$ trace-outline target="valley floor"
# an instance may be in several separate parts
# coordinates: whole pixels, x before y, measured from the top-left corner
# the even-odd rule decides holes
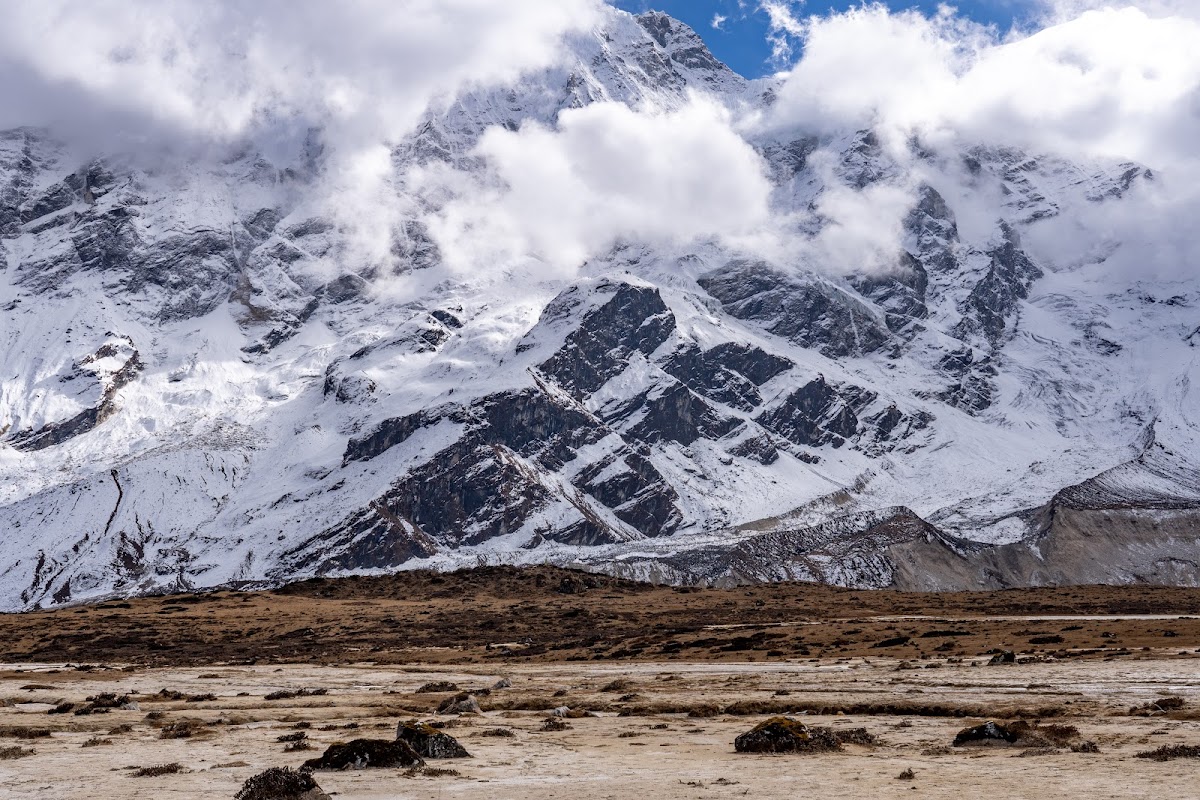
[[[438,721],[470,751],[472,758],[428,762],[435,770],[373,769],[315,773],[323,790],[339,798],[699,798],[768,797],[887,798],[1195,797],[1196,758],[1158,761],[1136,756],[1166,745],[1200,745],[1200,591],[1146,587],[1018,590],[962,596],[856,592],[795,584],[686,592],[555,569],[315,581],[269,592],[174,596],[0,617],[0,798],[233,798],[247,778],[275,766],[297,767],[332,744],[357,738],[392,738],[400,720]],[[775,713],[838,730],[864,728],[875,741],[824,754],[754,755],[734,752],[734,738]],[[956,732],[989,719],[1067,726],[1060,742],[953,748]],[[477,696],[481,715],[438,715],[437,706],[461,689]],[[135,706],[75,714],[104,693]],[[542,730],[559,706],[594,715],[569,717],[563,730]],[[166,774],[139,776],[138,768],[177,764]]]
[[[492,685],[503,673],[514,685],[482,698],[483,716],[441,717],[474,758],[429,762],[459,774],[407,775],[399,769],[315,773],[322,788],[339,798],[533,798],[916,797],[940,798],[1131,797],[1192,797],[1195,759],[1157,762],[1134,755],[1166,744],[1200,744],[1200,694],[1194,660],[1092,661],[897,671],[896,659],[850,659],[803,663],[541,664],[494,670],[369,665],[134,669],[80,672],[47,665],[5,669],[0,690],[19,704],[0,710],[1,747],[32,747],[34,754],[0,762],[0,798],[232,798],[245,779],[271,766],[297,766],[334,742],[360,737],[392,738],[398,719],[436,717],[431,708],[446,695],[413,693],[426,682],[446,679],[466,688]],[[852,706],[867,700],[880,705],[877,714],[809,714],[806,722],[840,728],[864,727],[879,740],[874,746],[848,745],[845,752],[816,755],[750,755],[734,753],[732,740],[764,717],[752,707]],[[1053,723],[1077,726],[1080,740],[1096,742],[1098,753],[1004,747],[949,748],[957,731],[979,720],[982,708],[1003,719],[1033,709],[1055,714]],[[115,710],[102,715],[47,715],[51,703],[104,691],[154,693],[164,688],[191,696],[217,695],[214,701],[140,699],[138,711]],[[541,732],[549,705],[604,709],[598,717],[571,719],[565,731]],[[1185,709],[1151,717],[1129,716],[1129,708],[1166,695],[1184,697]],[[306,687],[329,689],[323,696],[265,701],[268,692]],[[303,730],[313,750],[289,753],[277,738]],[[919,705],[932,703],[973,712],[967,717],[919,715]],[[161,739],[167,724],[197,720],[189,738]],[[176,763],[183,772],[138,778],[134,768]],[[22,740],[16,731],[49,727],[49,737]],[[496,728],[512,732],[510,738],[487,734]],[[912,769],[912,780],[896,777]]]

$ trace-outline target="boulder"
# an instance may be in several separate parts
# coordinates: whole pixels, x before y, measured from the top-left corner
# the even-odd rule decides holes
[[[1008,728],[993,721],[989,721],[983,724],[963,729],[957,734],[952,745],[956,747],[967,746],[1008,746],[1014,744],[1020,737],[1019,733],[1012,731]]]
[[[425,762],[406,742],[399,740],[394,741],[371,739],[357,739],[344,744],[336,744],[329,747],[321,757],[305,761],[302,767],[306,770],[333,770],[423,766]]]
[[[248,779],[235,796],[235,800],[330,800],[329,795],[322,790],[309,772],[292,770],[286,767],[278,768],[269,769]]]
[[[417,693],[429,693],[458,692],[460,687],[453,682],[447,681],[435,681],[423,685],[414,691]]]
[[[482,714],[482,711],[476,698],[471,694],[463,692],[446,699],[437,707],[437,713],[442,714]]]
[[[827,728],[807,726],[796,719],[785,717],[772,717],[761,723],[751,730],[738,736],[734,743],[736,752],[749,753],[815,753],[840,751],[843,747],[832,731]]]
[[[406,743],[418,754],[424,758],[435,759],[467,758],[472,757],[455,738],[427,724],[414,720],[399,722],[397,729],[397,739]]]
[[[1007,651],[1000,651],[995,653],[989,661],[988,666],[992,665],[1011,664],[1016,662],[1015,652],[1005,650]]]

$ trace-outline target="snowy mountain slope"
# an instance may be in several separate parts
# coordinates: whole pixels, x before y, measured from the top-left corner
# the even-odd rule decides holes
[[[807,212],[837,191],[916,186],[894,266],[838,273],[804,258],[774,260],[725,243],[623,242],[570,274],[466,274],[446,269],[429,220],[451,197],[409,180],[413,168],[435,166],[490,180],[474,146],[491,126],[553,125],[560,111],[609,101],[672,110],[700,92],[735,110],[771,104],[772,81],[746,82],[713,59],[694,32],[665,16],[612,13],[604,27],[571,41],[571,59],[501,90],[475,89],[430,111],[415,132],[390,150],[401,212],[386,261],[364,257],[322,193],[326,155],[314,130],[297,151],[272,161],[248,148],[189,163],[75,155],[43,131],[24,129],[0,134],[0,307],[0,597],[6,610],[169,588],[278,581],[302,575],[500,561],[576,563],[683,582],[810,578],[852,585],[965,586],[1058,580],[1196,582],[1200,567],[1186,565],[1197,507],[1196,330],[1200,296],[1189,282],[1145,281],[1107,259],[1122,242],[1094,241],[1065,261],[1047,243],[1073,207],[1121,203],[1155,174],[1129,162],[1064,161],[989,145],[920,153],[916,168],[895,160],[869,130],[822,137],[803,130],[747,135],[765,163],[776,211],[795,214],[807,235],[820,236],[826,223]],[[1104,535],[1103,558],[1081,556],[1097,530]],[[956,195],[949,175],[965,175],[971,198]],[[1123,515],[1108,533],[1096,513]]]

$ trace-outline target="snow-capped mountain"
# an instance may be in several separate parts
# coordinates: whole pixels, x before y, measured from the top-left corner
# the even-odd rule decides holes
[[[480,177],[488,168],[474,147],[489,129],[555,124],[560,112],[606,102],[671,110],[703,95],[742,115],[771,109],[777,80],[746,81],[715,60],[695,33],[665,15],[610,12],[603,27],[570,39],[570,59],[505,88],[476,88],[431,109],[413,133],[391,147],[392,191],[406,202],[385,262],[360,257],[322,192],[328,167],[320,130],[284,160],[245,147],[215,159],[149,161],[131,156],[83,157],[42,129],[0,132],[0,610],[14,610],[120,594],[348,572],[503,561],[571,563],[681,583],[813,578],[847,585],[952,588],[1055,582],[1200,582],[1200,460],[1195,415],[1200,292],[1187,280],[1144,279],[1108,258],[1122,241],[1086,241],[1066,260],[1039,247],[1075,209],[1120,205],[1157,176],[1137,163],[1072,160],[983,144],[931,149],[912,141],[911,160],[898,160],[870,129],[818,135],[799,129],[746,129],[771,181],[773,210],[805,216],[815,237],[826,223],[815,210],[831,192],[916,184],[894,266],[835,273],[807,260],[774,260],[716,239],[677,245],[627,239],[563,277],[448,272],[428,218],[447,197],[408,178],[416,168]],[[969,194],[940,191],[925,175],[956,174]]]

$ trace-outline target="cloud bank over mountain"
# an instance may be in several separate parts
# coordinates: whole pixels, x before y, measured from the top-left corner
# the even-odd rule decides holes
[[[87,147],[147,152],[245,141],[264,153],[299,153],[312,129],[319,129],[328,164],[329,194],[347,226],[357,228],[361,259],[387,260],[389,232],[411,208],[396,206],[397,184],[415,181],[445,201],[430,210],[430,226],[453,266],[464,271],[539,261],[560,274],[621,240],[687,241],[709,237],[739,242],[750,251],[777,261],[799,260],[833,274],[890,267],[901,220],[917,196],[913,174],[965,199],[977,190],[959,166],[932,163],[905,170],[906,182],[830,194],[807,218],[772,210],[769,185],[751,146],[800,129],[826,138],[869,127],[878,133],[891,157],[911,168],[920,157],[912,144],[933,150],[964,143],[1020,147],[1031,152],[1127,159],[1152,167],[1162,178],[1131,215],[1074,218],[1072,236],[1127,238],[1145,227],[1161,243],[1158,270],[1197,258],[1197,248],[1178,231],[1198,209],[1200,117],[1200,19],[1191,4],[1058,2],[1047,6],[1046,28],[1004,38],[947,10],[931,17],[869,5],[838,14],[798,18],[793,4],[765,2],[783,58],[796,49],[800,59],[774,79],[776,100],[767,111],[720,107],[703,95],[671,111],[613,103],[565,111],[552,127],[530,123],[515,132],[499,126],[481,136],[473,154],[491,166],[489,185],[451,174],[395,175],[388,154],[430,107],[473,87],[503,84],[561,59],[568,38],[584,34],[613,11],[595,0],[491,2],[480,0],[324,3],[52,2],[14,6],[0,36],[0,77],[5,85],[0,125],[51,124],[60,134]]]

